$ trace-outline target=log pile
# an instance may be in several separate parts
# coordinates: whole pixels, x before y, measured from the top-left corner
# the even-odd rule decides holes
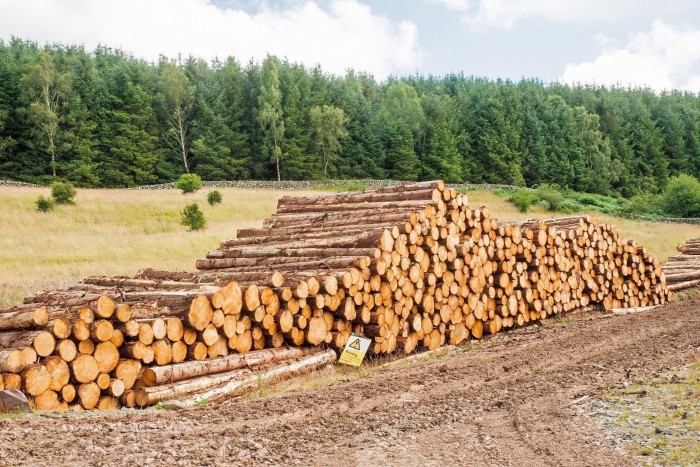
[[[669,289],[673,291],[677,291],[700,286],[700,239],[691,239],[682,244],[677,246],[677,250],[682,254],[676,256],[670,257],[663,267]]]
[[[91,277],[67,290],[40,292],[18,306],[0,309],[0,384],[25,391],[35,407],[43,409],[106,408],[149,405],[172,397],[221,397],[229,391],[238,391],[257,374],[281,376],[288,370],[314,367],[328,360],[317,347],[343,348],[352,332],[372,338],[371,353],[412,352],[418,347],[436,348],[527,324],[533,321],[589,305],[601,305],[606,309],[660,305],[670,297],[659,263],[633,241],[622,239],[613,226],[582,217],[502,223],[491,217],[487,208],[469,208],[466,196],[435,181],[319,197],[281,198],[276,213],[258,229],[240,229],[237,238],[226,240],[196,263],[198,273],[143,270],[135,277]]]

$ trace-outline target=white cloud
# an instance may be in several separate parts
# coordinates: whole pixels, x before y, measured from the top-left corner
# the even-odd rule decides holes
[[[491,28],[511,29],[518,23],[530,20],[543,20],[556,23],[581,23],[594,21],[599,22],[611,21],[628,16],[633,12],[650,7],[658,7],[658,2],[655,6],[653,0],[501,0],[426,0],[430,3],[441,4],[449,10],[462,13],[461,20],[471,28],[477,30],[485,30]]]
[[[700,75],[694,74],[694,70],[700,65],[700,29],[677,29],[658,21],[653,23],[650,31],[635,34],[630,37],[626,47],[604,49],[600,55],[592,61],[567,65],[560,80],[569,83],[593,83],[601,85],[625,85],[648,86],[656,90],[681,89],[700,93]]]
[[[248,13],[242,9],[220,8],[210,0],[0,0],[0,37],[7,39],[12,36],[44,42],[83,43],[89,50],[99,44],[121,48],[139,57],[154,60],[161,54],[174,58],[179,53],[206,58],[234,56],[244,63],[252,57],[259,61],[269,53],[311,66],[320,63],[325,71],[342,75],[348,67],[369,72],[380,78],[415,71],[422,61],[422,52],[418,44],[417,29],[414,23],[407,21],[396,22],[382,15],[374,14],[369,7],[356,0],[330,0],[321,6],[314,0],[297,1],[284,7],[274,8],[263,2],[255,13]]]

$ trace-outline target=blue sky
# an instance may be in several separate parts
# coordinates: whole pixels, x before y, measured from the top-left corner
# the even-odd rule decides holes
[[[244,63],[251,58],[262,60],[268,52],[313,66],[318,62],[328,73],[343,74],[347,68],[369,72],[381,80],[390,75],[463,73],[473,75],[517,80],[522,77],[601,84],[647,85],[659,90],[674,88],[700,92],[700,2],[691,0],[243,0],[0,0],[0,38],[19,37],[45,42],[84,43],[89,49],[99,44],[122,48],[139,57],[154,60],[160,55],[192,54],[206,58],[234,56]]]

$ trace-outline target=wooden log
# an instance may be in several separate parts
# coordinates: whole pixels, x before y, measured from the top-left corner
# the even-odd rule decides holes
[[[123,380],[116,378],[118,379],[112,379],[106,392],[110,395],[114,397],[119,398],[123,394],[125,390],[125,386]]]
[[[307,259],[294,257],[288,258],[266,258],[261,260],[245,258],[235,258],[215,259],[197,260],[196,267],[201,270],[219,270],[233,272],[246,272],[253,271],[268,270],[272,267],[280,271],[303,269],[312,269],[325,268],[332,269],[354,267],[360,259],[366,256],[338,256],[340,257],[324,258],[320,259],[312,258]]]
[[[70,369],[67,363],[59,356],[50,356],[43,363],[51,378],[49,389],[53,391],[60,391],[65,385],[69,383],[70,377]]]
[[[80,403],[82,407],[88,410],[92,409],[96,407],[99,401],[101,391],[97,383],[93,382],[87,382],[89,383],[82,384],[78,387],[77,392]]]
[[[21,390],[22,386],[22,378],[20,374],[14,373],[7,373],[3,375],[4,380],[5,390]]]
[[[59,339],[65,339],[71,336],[72,328],[71,321],[64,317],[61,316],[49,322],[48,326],[55,337]]]
[[[95,380],[95,382],[100,389],[100,390],[104,391],[104,390],[108,389],[111,380],[109,374],[105,373],[100,373]]]
[[[366,192],[352,192],[333,195],[329,196],[299,197],[284,196],[278,200],[278,212],[294,212],[294,207],[314,208],[345,204],[368,203],[381,203],[395,201],[422,200],[429,201],[437,201],[441,199],[441,191],[432,186],[422,187],[418,189],[412,189],[407,186],[403,186],[394,191],[386,191],[374,190]]]
[[[682,282],[673,283],[668,285],[668,290],[674,292],[694,287],[700,286],[700,279],[693,280]]]
[[[120,379],[124,384],[125,391],[131,389],[134,385],[138,377],[141,370],[141,364],[138,360],[130,359],[121,359],[116,366],[114,373],[117,379]]]
[[[32,396],[36,396],[48,390],[51,386],[52,378],[44,365],[40,364],[34,364],[25,369],[22,373],[23,389],[25,393]]]
[[[61,390],[61,399],[67,403],[69,403],[73,402],[76,396],[76,391],[75,386],[69,383],[64,386]]]
[[[121,408],[119,403],[118,398],[109,396],[102,396],[99,400],[97,405],[97,409],[101,411],[111,410],[115,410]]]
[[[21,350],[25,357],[26,364],[28,365],[33,364],[37,362],[39,357],[35,350],[31,347],[25,347],[21,349]]]
[[[101,319],[93,322],[90,326],[90,337],[93,341],[98,342],[106,342],[111,340],[114,330],[114,328],[111,322],[105,319]]]
[[[95,358],[91,355],[81,353],[76,356],[74,360],[70,364],[71,372],[75,380],[79,383],[88,383],[94,381],[97,377],[99,373],[99,366]]]
[[[40,327],[46,325],[49,319],[49,311],[44,307],[40,307],[33,310],[27,311],[4,312],[0,314],[0,330],[4,330],[29,328]]]
[[[114,312],[115,308],[115,302],[110,296],[106,295],[101,295],[97,300],[95,309],[95,313],[100,317],[105,319],[111,317]]]
[[[142,377],[144,384],[149,387],[192,378],[205,375],[224,372],[245,367],[252,367],[272,362],[299,358],[317,352],[317,349],[303,348],[281,348],[260,350],[244,354],[235,354],[223,357],[201,361],[191,361],[178,364],[156,367],[151,367],[144,370]]]
[[[98,343],[95,347],[93,355],[100,373],[110,373],[115,369],[119,361],[120,355],[119,351],[116,345],[110,341]]]
[[[79,354],[87,354],[91,355],[94,351],[95,346],[94,342],[90,339],[81,340],[78,344],[77,350]]]
[[[204,330],[211,321],[213,316],[213,311],[209,299],[203,295],[197,295],[192,301],[187,315],[187,319],[190,326],[199,331]]]
[[[665,277],[668,284],[680,282],[685,282],[693,280],[700,279],[700,270],[694,272],[680,273],[674,273],[666,272]]]
[[[23,370],[26,366],[26,359],[24,354],[21,350],[15,349],[0,349],[0,372],[17,373]]]
[[[279,379],[295,375],[302,371],[308,371],[334,362],[337,357],[334,351],[328,350],[304,357],[292,363],[274,366],[263,372],[242,369],[185,380],[163,386],[156,386],[137,389],[136,400],[137,405],[142,406],[152,405],[159,401],[194,393],[198,393],[197,399],[192,399],[184,402],[189,405],[194,405],[197,400],[217,401],[224,397],[233,395],[237,392],[249,388],[252,380],[261,381],[268,381],[274,379]],[[232,381],[238,383],[233,386],[229,385]]]

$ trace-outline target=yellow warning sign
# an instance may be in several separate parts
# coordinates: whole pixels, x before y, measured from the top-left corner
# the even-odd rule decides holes
[[[339,362],[345,364],[358,367],[360,366],[369,347],[371,340],[365,337],[357,335],[353,333],[349,339],[340,357]]]

